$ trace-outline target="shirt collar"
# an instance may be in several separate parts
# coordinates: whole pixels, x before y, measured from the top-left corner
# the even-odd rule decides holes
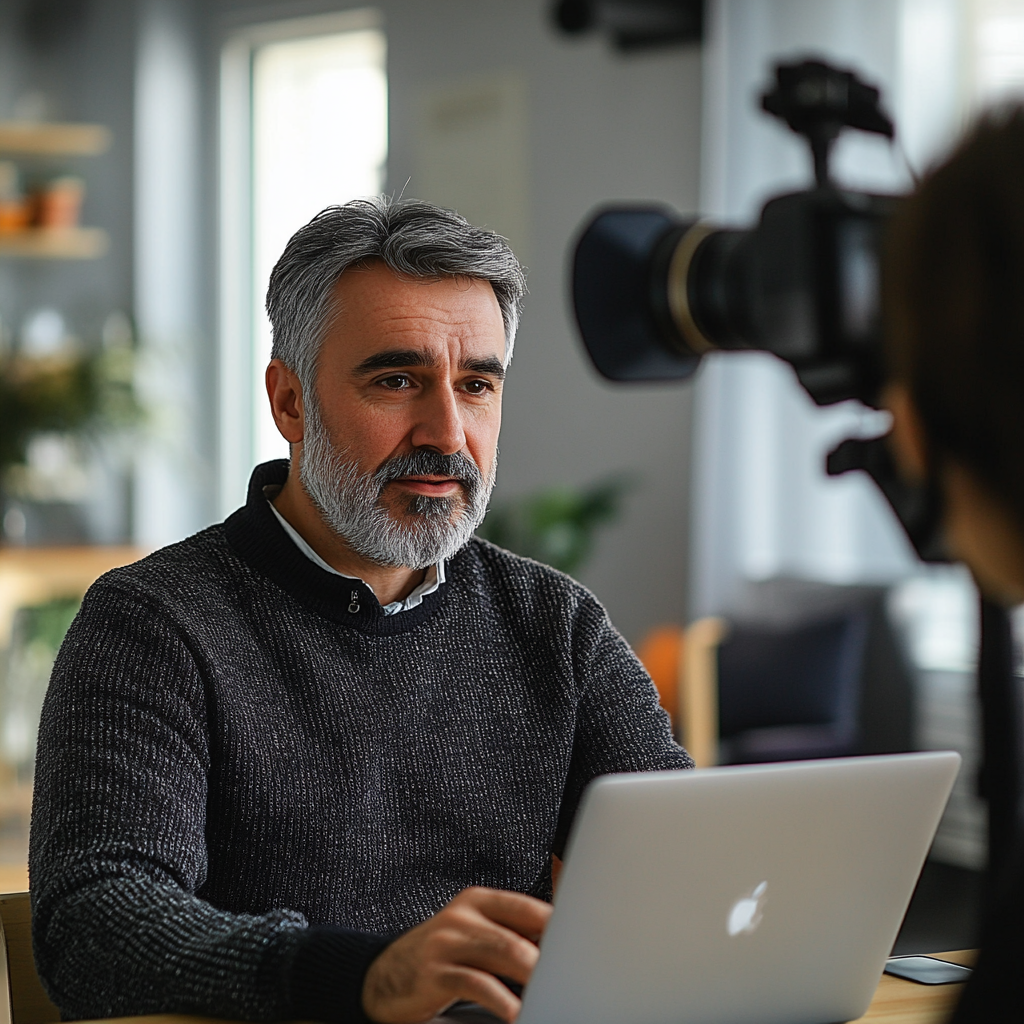
[[[394,601],[381,607],[384,614],[390,616],[416,607],[422,603],[424,597],[437,591],[445,581],[444,561],[441,560],[428,568],[423,580],[405,599]],[[348,579],[354,579],[365,584],[360,578],[341,573],[328,564],[306,541],[281,514],[267,495],[267,500],[271,510],[287,534],[303,554],[322,569],[337,576]],[[273,487],[274,492],[280,491],[280,487]]]

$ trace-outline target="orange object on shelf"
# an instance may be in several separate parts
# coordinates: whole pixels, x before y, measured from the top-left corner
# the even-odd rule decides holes
[[[16,164],[4,159],[0,164],[0,232],[14,232],[25,229],[31,219],[32,207],[23,194],[20,185],[20,174]]]
[[[7,233],[17,232],[25,229],[29,222],[31,209],[29,203],[23,199],[0,200],[0,232]]]
[[[47,229],[65,229],[77,227],[85,189],[82,179],[72,176],[63,176],[48,182],[35,195],[35,222],[39,227]]]

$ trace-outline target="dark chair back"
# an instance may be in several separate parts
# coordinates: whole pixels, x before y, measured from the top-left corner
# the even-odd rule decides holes
[[[719,763],[750,763],[848,755],[858,752],[858,718],[870,616],[867,608],[856,608],[838,615],[788,629],[737,626],[732,629],[718,649]]]

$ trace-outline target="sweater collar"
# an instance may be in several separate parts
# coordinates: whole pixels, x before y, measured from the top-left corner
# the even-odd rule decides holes
[[[388,635],[401,633],[417,626],[433,616],[443,603],[446,587],[425,596],[420,604],[397,615],[386,616],[370,587],[361,581],[329,573],[304,556],[288,536],[274,515],[262,489],[269,485],[283,485],[289,473],[289,460],[280,459],[257,466],[250,480],[246,505],[236,511],[225,521],[225,531],[228,542],[237,555],[252,567],[269,578],[308,609],[330,620],[366,633]]]
[[[404,598],[383,606],[386,615],[398,614],[420,604],[425,596],[437,590],[446,580],[443,559],[426,569],[423,581]],[[290,538],[304,555],[320,567],[331,574],[361,581],[361,578],[342,573],[332,567],[319,555],[287,520],[273,504],[273,496],[280,489],[274,486],[264,488],[264,494],[275,518]]]

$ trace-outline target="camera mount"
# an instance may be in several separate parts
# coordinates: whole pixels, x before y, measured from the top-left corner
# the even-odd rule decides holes
[[[703,38],[704,16],[704,0],[556,0],[551,6],[552,21],[562,33],[575,36],[595,29],[607,35],[614,47],[621,52],[636,52],[676,45],[699,44]]]
[[[820,61],[807,60],[797,64],[780,64],[775,67],[775,86],[761,97],[761,105],[765,111],[782,120],[795,132],[806,139],[811,149],[816,182],[819,188],[831,187],[829,160],[833,144],[845,127],[882,135],[891,140],[894,136],[894,122],[881,110],[879,90],[863,81],[853,72],[828,65]]]

